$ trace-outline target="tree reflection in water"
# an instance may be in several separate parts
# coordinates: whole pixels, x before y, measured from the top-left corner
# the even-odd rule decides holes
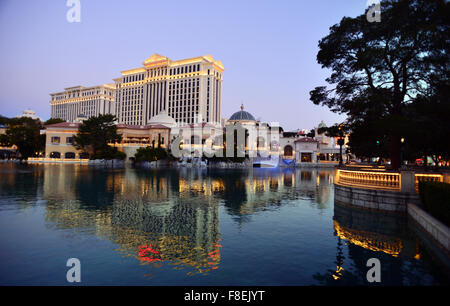
[[[158,282],[172,283],[174,277],[179,280],[187,275],[202,275],[189,280],[213,280],[220,283],[234,280],[241,272],[243,285],[249,279],[256,282],[269,275],[264,284],[276,283],[289,284],[366,285],[367,259],[375,257],[381,260],[383,285],[445,283],[435,261],[410,232],[406,219],[366,212],[347,207],[341,203],[333,203],[333,171],[306,169],[253,169],[249,170],[173,169],[115,169],[97,168],[81,165],[50,165],[18,166],[5,165],[0,171],[2,178],[0,185],[2,209],[36,212],[43,210],[48,237],[52,237],[56,231],[64,236],[55,245],[59,252],[59,243],[67,240],[78,247],[83,254],[91,254],[89,249],[101,240],[110,241],[113,245],[94,254],[114,264],[126,257],[127,268],[137,268],[133,272],[116,270],[132,282],[136,277],[136,271]],[[95,236],[93,244],[83,245],[79,238],[87,238]],[[34,245],[30,250],[46,254],[47,248]],[[38,222],[42,216],[33,214]],[[181,273],[170,274],[167,269]]]
[[[188,169],[176,170],[152,170],[142,171],[131,169],[93,169],[78,164],[71,167],[46,167],[44,174],[44,196],[48,201],[46,208],[46,219],[48,226],[89,230],[99,236],[113,241],[118,247],[117,251],[123,255],[136,257],[144,266],[161,267],[164,263],[176,269],[186,269],[188,274],[205,273],[218,269],[220,265],[219,207],[222,203],[227,214],[232,215],[238,223],[248,222],[252,214],[259,211],[279,208],[285,199],[316,198],[319,206],[328,200],[330,191],[329,186],[319,181],[329,180],[329,172],[301,171],[297,173],[293,170],[279,171],[216,171]],[[311,178],[317,176],[317,180],[302,178]]]
[[[342,203],[334,203],[334,233],[337,238],[336,257],[336,270],[329,269],[324,273],[316,273],[313,277],[322,284],[330,286],[351,285],[395,285],[428,284],[429,274],[418,264],[422,251],[416,238],[408,231],[407,220],[405,216],[394,215],[372,212],[348,207]],[[367,283],[366,273],[371,268],[367,266],[367,259],[377,257],[381,263],[382,283]]]

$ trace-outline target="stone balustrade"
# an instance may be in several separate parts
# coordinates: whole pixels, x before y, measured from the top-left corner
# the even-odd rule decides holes
[[[443,182],[444,180],[444,176],[441,174],[430,174],[416,173],[415,176],[415,188],[416,192],[418,192],[418,188],[419,182],[423,181],[434,182]]]
[[[426,181],[443,182],[445,174],[433,173],[415,173],[411,171],[390,172],[382,170],[350,170],[338,169],[336,173],[336,184],[358,188],[378,189],[412,193],[418,193],[418,186],[420,181]]]
[[[79,159],[51,158],[35,158],[31,157],[27,159],[27,162],[32,163],[88,163],[89,161],[89,159]]]
[[[437,181],[439,182],[448,181],[448,174],[430,173],[416,173],[413,171],[406,171],[394,172],[381,169],[363,170],[359,169],[355,170],[347,169],[337,169],[335,179],[335,199],[339,202],[353,206],[361,207],[374,210],[402,212],[407,212],[407,203],[418,203],[418,185],[420,181]]]
[[[336,183],[338,184],[357,187],[366,188],[370,188],[391,190],[395,190],[399,191],[401,187],[401,174],[396,172],[376,171],[363,171],[347,170],[337,169]]]

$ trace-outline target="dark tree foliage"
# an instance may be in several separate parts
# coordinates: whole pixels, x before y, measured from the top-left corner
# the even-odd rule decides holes
[[[337,144],[339,145],[340,149],[340,154],[339,159],[341,165],[343,161],[342,158],[343,151],[342,153],[342,148],[345,144],[344,139],[345,141],[345,135],[346,135],[348,131],[348,127],[346,125],[342,124],[335,124],[335,125],[328,127],[322,127],[318,129],[318,134],[323,134],[324,132],[326,136],[331,137],[337,137],[338,139]]]
[[[40,121],[27,117],[18,117],[9,119],[5,117],[2,117],[2,121],[8,125],[5,134],[0,136],[0,144],[4,146],[17,146],[17,150],[19,153],[21,159],[26,159],[29,157],[35,156],[44,150],[45,146],[45,135],[41,135],[40,132],[42,126]]]
[[[10,119],[1,115],[0,116],[0,125],[6,125],[8,124]]]
[[[117,127],[115,124],[116,119],[114,115],[107,114],[105,115],[100,115],[95,117],[91,117],[81,123],[78,129],[78,134],[73,136],[75,146],[79,149],[89,153],[96,158],[103,158],[107,159],[114,158],[117,151],[116,148],[111,148],[108,143],[118,142],[122,139],[121,135],[117,134]],[[122,154],[117,157],[123,157]]]
[[[155,148],[148,146],[150,147],[140,148],[138,149],[135,155],[135,160],[139,162],[146,161],[148,162],[160,160],[166,158],[167,158],[168,154],[167,154],[166,150],[160,147]]]
[[[313,138],[315,137],[315,130],[312,130],[305,136]]]
[[[450,105],[449,101],[450,91],[450,82],[436,86],[436,91],[430,96],[419,95],[412,103],[407,106],[405,113],[406,113],[403,126],[403,135],[405,135],[405,147],[406,153],[410,156],[412,152],[416,153],[415,158],[421,157],[430,156],[437,162],[440,160],[450,160],[450,143],[447,138],[450,134]]]
[[[44,122],[44,125],[48,125],[60,123],[64,122],[66,121],[59,118],[51,118]]]
[[[347,132],[347,126],[346,126],[343,124],[336,124],[329,127],[322,127],[318,128],[318,134],[323,134],[324,132],[326,136],[331,137],[344,137],[346,132]]]
[[[449,72],[449,36],[450,4],[443,0],[386,0],[381,3],[381,22],[368,22],[365,13],[355,18],[344,17],[339,24],[332,26],[329,34],[319,42],[318,63],[331,70],[331,75],[325,80],[331,87],[321,86],[311,91],[310,98],[314,104],[327,106],[334,112],[348,114],[348,122],[354,133],[359,128],[373,128],[381,125],[383,129],[375,132],[389,140],[389,150],[393,168],[398,168],[400,164],[402,130],[396,122],[404,116],[406,106],[414,101],[416,97],[422,95],[428,97],[434,86],[444,80],[448,80]]]

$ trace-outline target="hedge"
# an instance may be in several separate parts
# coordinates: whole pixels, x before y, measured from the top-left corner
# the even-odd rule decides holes
[[[436,182],[419,182],[419,194],[424,210],[448,226],[450,226],[450,184],[446,183]]]
[[[135,155],[135,160],[139,162],[143,161],[152,162],[150,161],[155,161],[167,158],[168,156],[167,152],[162,148],[155,148],[148,146],[150,147],[143,147],[138,149]]]

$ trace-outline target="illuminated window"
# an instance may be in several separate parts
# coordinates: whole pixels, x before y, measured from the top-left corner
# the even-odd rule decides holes
[[[60,144],[60,137],[51,137],[51,140],[52,144]]]

